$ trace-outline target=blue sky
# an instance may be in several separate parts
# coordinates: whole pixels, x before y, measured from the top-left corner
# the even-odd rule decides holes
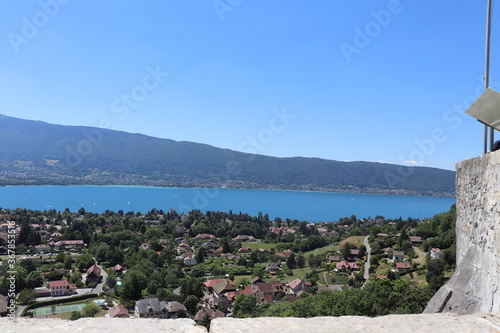
[[[0,113],[10,116],[59,124],[103,127],[176,140],[198,142],[220,147],[281,157],[304,156],[346,161],[360,160],[454,169],[454,163],[482,154],[483,125],[462,113],[483,89],[486,1],[424,1],[398,0],[377,1],[229,0],[113,1],[51,0],[29,1],[5,0],[0,3]],[[500,31],[496,19],[500,8],[493,8],[491,87],[500,90]]]

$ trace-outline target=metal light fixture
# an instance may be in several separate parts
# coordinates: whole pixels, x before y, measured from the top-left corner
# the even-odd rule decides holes
[[[490,127],[500,131],[500,93],[495,90],[491,88],[487,88],[481,95],[465,112],[469,115],[475,118],[482,123]]]

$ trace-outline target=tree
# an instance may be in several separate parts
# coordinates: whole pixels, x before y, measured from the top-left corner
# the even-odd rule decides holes
[[[63,263],[65,259],[65,257],[66,257],[64,252],[59,252],[56,256],[54,260],[56,261],[54,262],[58,262]]]
[[[190,314],[195,315],[197,311],[197,307],[199,300],[199,298],[193,295],[188,295],[185,299],[183,303],[187,310]]]
[[[286,263],[287,265],[290,269],[294,269],[298,266],[297,265],[295,258],[295,254],[293,252],[287,259]]]
[[[95,303],[91,302],[89,302],[82,310],[82,316],[85,317],[92,317],[99,312],[99,308]]]
[[[298,268],[303,268],[305,265],[306,261],[304,256],[302,252],[301,252],[297,255],[296,259],[296,263]]]
[[[41,274],[37,271],[33,271],[27,275],[26,280],[26,287],[32,289],[37,287],[42,286],[43,282],[43,278]]]
[[[77,268],[81,271],[86,270],[90,267],[95,263],[94,259],[91,254],[86,253],[81,255],[76,258],[76,264]]]
[[[64,269],[70,270],[72,266],[72,259],[70,255],[67,255],[64,260]]]
[[[347,260],[350,256],[350,252],[353,247],[350,243],[345,243],[343,248],[342,251],[342,256],[344,260]]]
[[[430,259],[426,261],[428,270],[426,275],[426,279],[430,288],[433,290],[439,289],[444,283],[444,273],[446,262],[442,259]]]
[[[81,312],[77,311],[72,311],[71,314],[70,320],[75,321],[73,320],[77,320],[81,318],[82,318],[82,316]]]
[[[113,273],[108,273],[106,281],[106,283],[109,288],[113,288],[116,284],[116,279]]]
[[[233,316],[237,318],[239,318],[252,317],[255,311],[256,307],[256,300],[255,296],[251,295],[246,295],[242,294],[237,296],[236,300],[234,301],[233,310]]]
[[[17,298],[20,303],[22,304],[26,304],[36,299],[36,294],[34,290],[32,289],[23,289],[19,294]]]

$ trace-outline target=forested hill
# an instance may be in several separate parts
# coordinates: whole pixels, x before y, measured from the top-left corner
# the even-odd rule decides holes
[[[314,158],[281,158],[243,153],[192,142],[182,142],[111,130],[88,127],[55,125],[37,121],[24,120],[0,115],[0,185],[41,184],[115,184],[193,187],[218,187],[305,190],[428,195],[453,195],[455,190],[455,171],[423,167],[410,167],[370,162],[343,162]]]

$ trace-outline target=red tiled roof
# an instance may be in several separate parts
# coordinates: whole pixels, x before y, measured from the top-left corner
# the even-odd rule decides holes
[[[232,280],[228,279],[214,279],[207,281],[203,283],[207,288],[208,288],[212,287],[220,281],[222,280],[226,280],[230,286],[234,287],[236,286]]]
[[[49,288],[58,287],[70,286],[67,280],[58,280],[56,281],[50,281],[48,282]]]
[[[246,288],[239,290],[239,294],[249,295],[254,294],[254,290],[253,290],[252,286],[249,285],[247,286],[244,287]]]
[[[301,279],[298,278],[288,283],[288,286],[293,289],[294,289],[302,282]]]
[[[119,315],[125,315],[128,317],[129,315],[127,309],[120,305],[116,305],[109,310],[109,314],[111,318],[113,318]]]
[[[91,274],[91,273],[95,273],[94,274],[99,277],[101,276],[101,270],[98,266],[94,264],[94,265],[91,266],[87,271],[87,276]]]

